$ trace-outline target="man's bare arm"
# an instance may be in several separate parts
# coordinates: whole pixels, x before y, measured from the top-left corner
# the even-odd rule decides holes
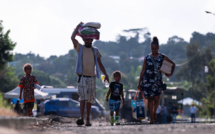
[[[102,64],[100,57],[98,60],[98,64],[100,69],[103,73],[105,76],[105,81],[106,79],[109,83],[109,78],[103,65],[103,62]]]
[[[108,103],[108,99],[111,92],[111,88],[110,87],[106,96],[106,100]]]
[[[79,42],[75,39],[76,36],[78,32],[78,28],[84,23],[80,22],[76,27],[73,32],[71,38],[71,39],[73,43],[74,48],[76,48]]]

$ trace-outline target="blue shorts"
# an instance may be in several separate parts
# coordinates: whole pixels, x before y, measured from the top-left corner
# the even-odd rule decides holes
[[[114,111],[119,110],[120,106],[121,100],[114,100],[110,99],[109,102],[109,107],[110,111]]]

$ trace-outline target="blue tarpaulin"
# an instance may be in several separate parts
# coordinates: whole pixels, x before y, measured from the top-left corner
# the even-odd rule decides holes
[[[21,100],[17,98],[13,98],[12,100],[13,104],[16,104],[17,100],[19,100],[19,103],[24,103],[24,99]]]

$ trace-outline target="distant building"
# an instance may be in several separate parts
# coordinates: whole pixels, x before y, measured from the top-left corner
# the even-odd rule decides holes
[[[119,63],[120,59],[120,56],[108,56],[113,59],[115,59],[113,60],[117,63]]]
[[[144,56],[139,58],[138,59],[139,62],[143,62],[145,58]]]
[[[70,98],[76,100],[78,100],[79,97],[77,93],[78,89],[72,86],[65,88],[55,88],[52,86],[42,86],[41,91],[49,94],[49,96],[51,96],[55,95],[56,98]]]
[[[184,96],[185,90],[181,88],[177,87],[167,87],[167,90],[164,91],[164,94],[161,94],[161,105],[163,105],[167,106],[168,112],[174,103],[178,108],[180,110],[184,109],[183,108],[183,105],[179,104],[178,101],[184,98]]]

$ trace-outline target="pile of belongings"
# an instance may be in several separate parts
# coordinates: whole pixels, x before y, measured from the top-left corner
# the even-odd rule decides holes
[[[78,31],[78,35],[82,37],[84,39],[94,39],[99,40],[100,34],[98,30],[96,29],[99,29],[101,26],[101,24],[97,22],[89,22],[84,24],[80,27],[79,27]]]

